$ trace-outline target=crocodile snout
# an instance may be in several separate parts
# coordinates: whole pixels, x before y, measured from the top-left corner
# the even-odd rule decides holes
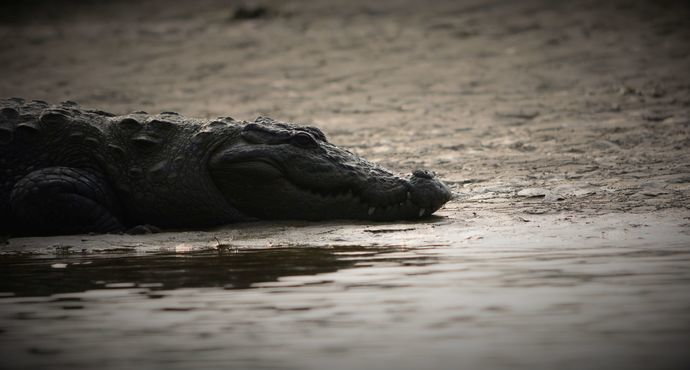
[[[414,171],[409,179],[411,201],[421,208],[420,213],[425,214],[431,214],[437,210],[452,198],[452,192],[444,183],[437,179],[432,171],[419,169]]]

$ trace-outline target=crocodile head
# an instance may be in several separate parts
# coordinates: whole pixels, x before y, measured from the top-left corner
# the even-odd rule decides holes
[[[304,219],[308,220],[341,219],[392,220],[417,218],[430,215],[451,199],[451,193],[447,186],[435,178],[431,171],[417,170],[407,178],[400,177],[348,151],[329,143],[323,133],[317,128],[280,123],[264,118],[259,118],[255,122],[246,124],[236,139],[220,145],[211,156],[209,166],[211,177],[229,203],[243,213],[262,219]]]

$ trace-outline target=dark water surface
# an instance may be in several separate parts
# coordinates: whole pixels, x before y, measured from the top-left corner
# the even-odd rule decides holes
[[[624,248],[572,249],[558,247],[516,253],[507,249],[479,250],[445,247],[281,247],[250,249],[194,250],[182,253],[57,253],[53,255],[9,254],[0,256],[0,368],[165,368],[340,369],[563,368],[682,368],[689,363],[690,309],[688,293],[690,251],[679,245],[632,250]]]
[[[47,296],[60,293],[71,293],[103,288],[143,287],[153,290],[167,290],[185,288],[204,288],[243,289],[250,288],[256,283],[276,281],[283,276],[302,275],[312,275],[336,271],[343,268],[351,267],[357,262],[342,257],[353,253],[363,259],[384,252],[354,248],[329,249],[313,248],[275,248],[269,249],[227,251],[205,250],[186,253],[158,253],[142,256],[125,254],[98,256],[76,254],[50,257],[34,257],[23,255],[10,255],[2,258],[4,269],[0,283],[0,292],[11,293],[16,296]]]

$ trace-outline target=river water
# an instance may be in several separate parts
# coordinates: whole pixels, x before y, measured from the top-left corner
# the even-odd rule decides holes
[[[658,237],[651,231],[625,239],[595,238],[539,240],[535,237],[511,240],[477,236],[469,232],[437,244],[400,245],[393,235],[407,229],[372,229],[379,245],[285,245],[198,247],[178,243],[174,249],[116,248],[105,250],[54,248],[52,253],[35,253],[35,249],[10,248],[0,259],[0,368],[103,369],[140,368],[167,369],[235,368],[242,369],[521,369],[688,368],[690,327],[690,249],[685,240]]]

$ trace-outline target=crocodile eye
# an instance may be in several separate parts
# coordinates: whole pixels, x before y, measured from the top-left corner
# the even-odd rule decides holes
[[[290,143],[299,147],[308,148],[318,147],[318,144],[314,138],[309,134],[305,132],[299,132],[291,137]]]

